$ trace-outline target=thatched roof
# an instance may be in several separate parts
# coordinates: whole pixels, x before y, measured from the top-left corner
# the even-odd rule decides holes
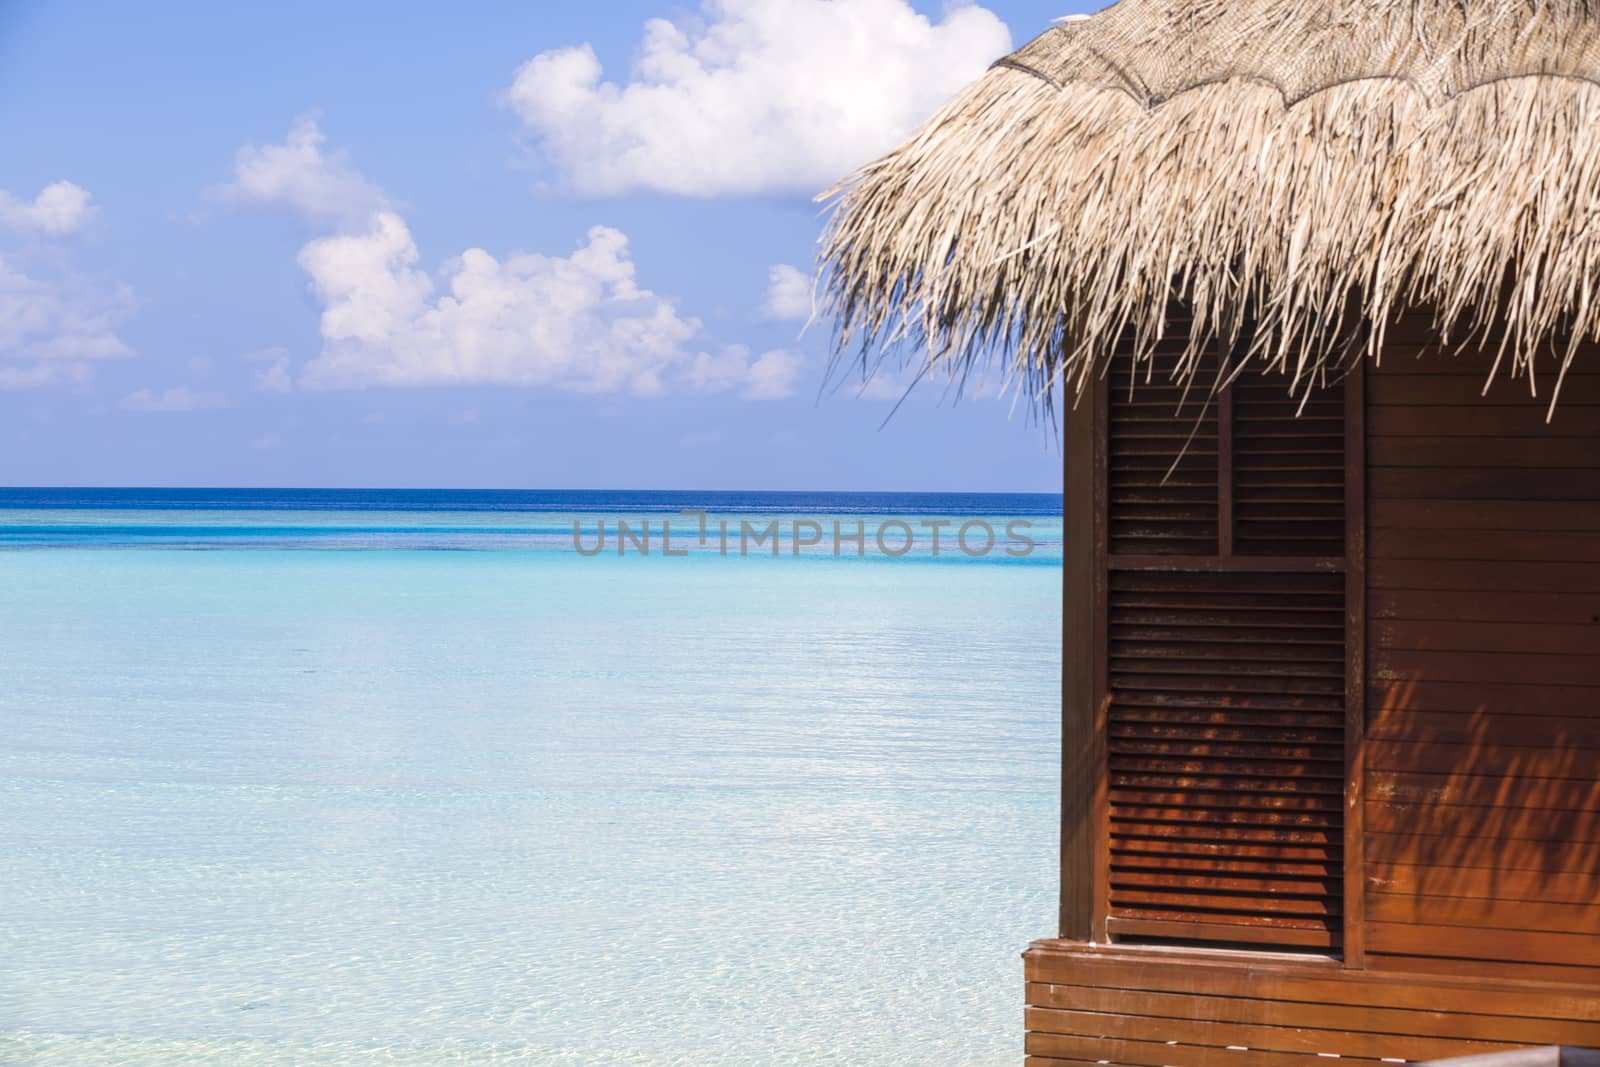
[[[1523,374],[1568,360],[1577,343],[1600,334],[1600,0],[1123,0],[1096,15],[1060,24],[999,63],[934,116],[911,140],[843,182],[823,249],[824,296],[835,317],[839,352],[860,352],[871,367],[879,354],[907,345],[936,369],[958,377],[989,357],[1002,358],[1009,378],[1044,398],[1057,380],[1077,390],[1121,340],[1144,360],[1161,337],[1170,298],[1188,303],[1194,319],[1185,359],[1237,336],[1246,317],[1256,323],[1251,365],[1290,372],[1296,385],[1383,348],[1384,329],[1406,305],[1433,308],[1440,333],[1453,342],[1487,343],[1502,355],[1497,372]]]

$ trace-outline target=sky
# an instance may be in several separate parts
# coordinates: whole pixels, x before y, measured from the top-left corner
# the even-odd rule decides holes
[[[829,377],[828,325],[811,320],[811,274],[824,217],[814,195],[896,143],[996,58],[1086,5],[1020,0],[933,4],[900,0],[618,0],[588,3],[279,3],[0,1],[0,485],[1059,491],[1060,443],[1021,399],[994,386],[962,398],[935,382],[905,393],[906,372]]]

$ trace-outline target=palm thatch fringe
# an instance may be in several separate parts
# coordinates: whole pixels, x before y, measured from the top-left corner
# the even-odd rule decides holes
[[[1444,340],[1490,346],[1499,353],[1494,370],[1534,379],[1535,362],[1567,368],[1580,343],[1600,338],[1600,83],[1600,17],[1586,0],[1504,0],[1475,4],[1420,0],[1350,0],[1319,4],[1271,0],[1126,0],[1100,15],[1052,30],[969,86],[906,143],[824,195],[836,205],[823,245],[823,299],[834,320],[836,351],[857,352],[869,370],[884,353],[913,348],[925,369],[957,379],[992,356],[1001,359],[1008,379],[1047,404],[1055,383],[1078,392],[1113,351],[1129,350],[1148,375],[1173,299],[1188,304],[1194,319],[1175,373],[1184,378],[1218,341],[1236,346],[1249,319],[1248,354],[1231,372],[1253,367],[1286,374],[1293,391],[1383,350],[1385,327],[1407,306],[1431,307]],[[1230,34],[1252,43],[1243,52],[1221,48]]]

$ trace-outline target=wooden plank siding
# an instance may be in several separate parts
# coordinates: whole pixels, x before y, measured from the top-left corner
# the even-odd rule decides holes
[[[1393,329],[1383,363],[1368,374],[1368,660],[1365,823],[1367,965],[1376,969],[1448,975],[1548,980],[1600,987],[1600,352],[1581,354],[1547,423],[1554,360],[1533,397],[1525,381],[1501,380],[1484,392],[1490,355],[1441,353],[1422,319],[1414,317]]]
[[[1024,955],[1027,1002],[1027,1063],[1032,1067],[1093,1064],[1134,1067],[1317,1067],[1332,1057],[1375,1066],[1386,1061],[1416,1061],[1560,1043],[1600,1047],[1600,989],[1520,981],[1342,969],[1336,961],[1200,950],[1130,949],[1041,940]]]

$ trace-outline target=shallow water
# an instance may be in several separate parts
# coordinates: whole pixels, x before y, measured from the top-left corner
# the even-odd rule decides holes
[[[388,513],[283,519],[299,540],[172,533],[156,549],[93,533],[128,525],[128,513],[13,511],[0,526],[75,527],[0,556],[0,1064],[745,1064],[1013,1064],[1021,1057],[1021,948],[1055,924],[1060,574],[1049,556],[1023,561],[579,557],[552,541],[481,551],[394,550],[368,532],[360,550],[306,551],[318,528],[468,526],[477,521]],[[136,517],[172,530],[246,524],[212,510]]]

